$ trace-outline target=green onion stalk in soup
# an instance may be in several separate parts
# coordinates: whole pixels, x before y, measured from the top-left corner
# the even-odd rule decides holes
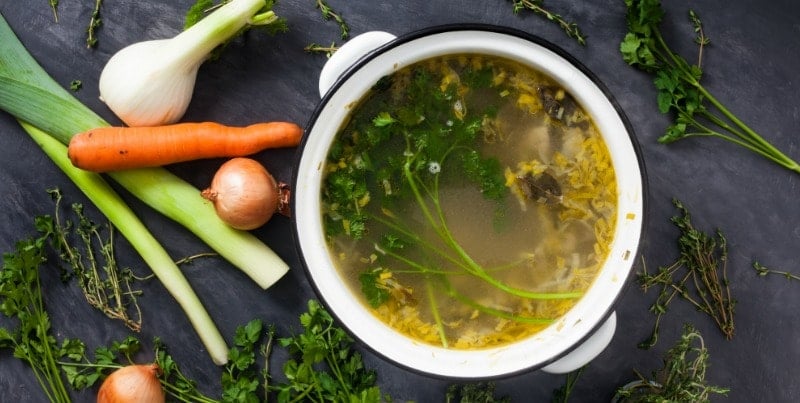
[[[388,325],[417,340],[449,348],[468,349],[491,347],[519,340],[540,331],[567,312],[590,287],[608,254],[616,218],[616,180],[608,151],[593,122],[577,102],[552,79],[517,62],[492,56],[466,54],[434,58],[413,64],[379,80],[355,108],[334,141],[328,155],[322,192],[324,222],[327,242],[338,270],[373,313]]]

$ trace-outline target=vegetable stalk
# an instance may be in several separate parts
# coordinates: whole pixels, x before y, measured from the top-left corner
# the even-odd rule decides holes
[[[55,163],[86,195],[109,220],[126,238],[151,268],[153,272],[182,308],[191,322],[214,362],[219,365],[227,362],[228,347],[216,326],[189,283],[173,260],[123,200],[100,175],[75,168],[67,157],[66,146],[44,132],[25,122],[20,122],[23,128]]]
[[[266,4],[265,0],[231,0],[198,22],[190,28],[175,36],[166,47],[169,51],[164,53],[173,55],[177,59],[184,59],[189,62],[199,63],[205,60],[212,51],[223,42],[233,36],[244,27],[249,24],[260,25],[270,24],[278,19],[274,11],[270,10],[263,13],[257,14]]]
[[[110,176],[132,194],[150,207],[187,228],[233,265],[239,268],[265,290],[288,272],[288,265],[266,245],[249,232],[231,229],[218,218],[211,204],[200,197],[200,192],[192,185],[163,168],[149,168],[116,172]],[[73,135],[96,127],[108,126],[108,123],[76,99],[49,76],[27,51],[10,28],[4,18],[0,14],[0,108],[55,138],[66,145]]]

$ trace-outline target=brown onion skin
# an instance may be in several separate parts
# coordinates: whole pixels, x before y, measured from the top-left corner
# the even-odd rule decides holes
[[[213,203],[218,216],[226,223],[232,227],[241,230],[252,230],[260,227],[270,220],[279,207],[279,192],[277,182],[262,164],[252,159],[239,157],[226,161],[217,171],[209,187],[201,192],[202,196]]]
[[[142,403],[161,403],[165,402],[165,395],[158,378],[160,371],[160,367],[154,363],[147,365],[130,365],[116,370],[104,380],[97,394],[97,403],[133,403],[137,402]]]

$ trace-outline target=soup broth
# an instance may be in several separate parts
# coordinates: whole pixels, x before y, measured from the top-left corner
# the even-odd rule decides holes
[[[340,274],[378,318],[399,331],[423,342],[459,349],[493,347],[533,335],[567,312],[592,284],[609,251],[616,218],[616,181],[608,150],[591,119],[579,104],[552,79],[515,61],[482,55],[464,54],[434,58],[405,67],[381,79],[353,109],[329,151],[321,197],[327,244]]]

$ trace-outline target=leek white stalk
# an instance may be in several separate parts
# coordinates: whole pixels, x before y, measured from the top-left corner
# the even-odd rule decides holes
[[[22,126],[40,147],[110,221],[140,254],[156,276],[183,309],[214,362],[220,366],[228,361],[228,348],[224,339],[203,305],[180,269],[160,244],[122,199],[100,175],[79,169],[74,167],[67,156],[67,147],[46,133],[24,122],[20,122]]]
[[[216,47],[227,41],[249,24],[266,25],[278,19],[272,11],[256,14],[268,4],[263,0],[233,0],[226,3],[192,26],[173,38],[138,42],[124,48],[111,57],[103,69],[99,81],[100,98],[128,126],[152,126],[175,123],[183,116],[191,100],[199,67]]]

